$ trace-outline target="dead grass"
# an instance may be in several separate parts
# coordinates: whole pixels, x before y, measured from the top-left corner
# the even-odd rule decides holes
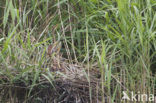
[[[0,94],[3,102],[6,101],[12,103],[89,103],[89,87],[92,91],[92,101],[95,101],[92,103],[98,102],[100,103],[101,101],[101,91],[99,85],[100,87],[100,81],[98,77],[91,75],[90,74],[90,88],[87,78],[89,77],[87,77],[85,68],[80,64],[69,64],[65,62],[62,62],[61,67],[61,68],[55,66],[50,69],[51,72],[50,73],[54,75],[53,87],[50,83],[44,75],[48,75],[46,71],[41,72],[40,75],[40,80],[38,80],[36,84],[33,88],[31,92],[31,96],[29,97],[28,98],[28,94],[31,88],[32,82],[30,79],[29,83],[31,84],[26,84],[22,81],[19,81],[23,79],[21,78],[19,78],[19,80],[13,82],[11,86],[10,83],[7,83],[8,81],[6,76],[2,75],[0,76],[3,77],[3,83],[4,81],[6,82],[4,85],[4,83],[0,85],[1,92]],[[30,75],[31,78],[31,72],[29,75]],[[59,69],[56,70],[56,67],[57,68]]]

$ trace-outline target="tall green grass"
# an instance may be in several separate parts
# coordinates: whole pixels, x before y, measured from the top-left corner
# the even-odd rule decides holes
[[[31,95],[31,91],[35,85],[39,83],[40,79],[39,75],[48,65],[48,59],[51,58],[46,56],[46,51],[49,45],[57,41],[62,43],[61,53],[63,54],[63,57],[67,58],[69,63],[82,63],[85,65],[88,72],[86,73],[88,77],[93,68],[100,71],[100,89],[102,97],[102,103],[105,101],[104,96],[107,95],[112,103],[120,103],[123,95],[121,91],[131,91],[151,94],[155,94],[155,88],[156,78],[155,74],[156,64],[156,13],[155,15],[156,7],[156,0],[78,0],[77,1],[71,0],[24,0],[26,1],[18,0],[2,0],[0,3],[0,54],[0,74],[6,77],[8,85],[10,85],[20,80],[31,88],[28,94],[29,98]],[[46,79],[52,84],[53,78],[52,73],[47,76],[43,74]],[[0,82],[2,85],[7,82],[0,78]],[[91,88],[90,87],[90,102],[92,102],[91,95],[92,97]],[[91,64],[97,64],[96,68]],[[17,70],[19,74],[14,74]],[[87,80],[90,85],[90,79]],[[29,81],[33,81],[30,85]],[[28,76],[31,72],[31,77]]]

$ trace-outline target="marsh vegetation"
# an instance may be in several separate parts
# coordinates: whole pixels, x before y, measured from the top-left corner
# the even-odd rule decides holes
[[[123,95],[123,91],[145,94],[155,94],[156,84],[156,5],[156,0],[0,0],[0,102],[5,103],[120,103]],[[127,101],[127,103],[131,103],[131,101]]]

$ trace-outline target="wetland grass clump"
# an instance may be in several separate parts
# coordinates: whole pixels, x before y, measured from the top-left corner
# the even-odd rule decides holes
[[[156,86],[156,73],[155,75],[156,63],[156,0],[76,0],[26,0],[1,0],[0,3],[0,102],[13,103],[74,103],[122,103],[123,91],[144,94],[156,94],[155,90]],[[132,101],[126,100],[127,103],[131,103]]]

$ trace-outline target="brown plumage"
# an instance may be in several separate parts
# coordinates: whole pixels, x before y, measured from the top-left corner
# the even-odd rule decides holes
[[[48,46],[48,48],[47,52],[49,56],[53,54],[53,53],[58,54],[59,54],[61,47],[61,42],[56,42]]]

